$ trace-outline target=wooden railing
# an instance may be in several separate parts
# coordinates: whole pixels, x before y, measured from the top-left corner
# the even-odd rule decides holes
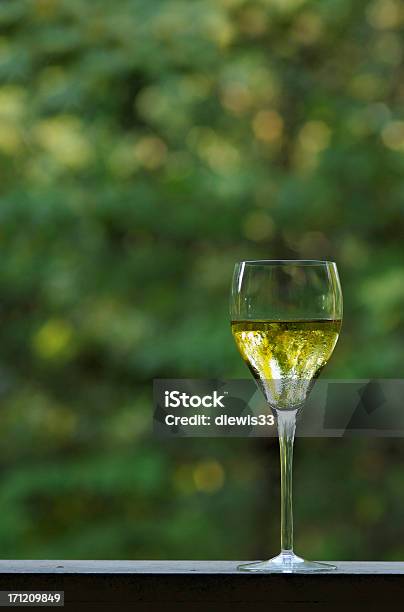
[[[404,609],[404,562],[332,562],[337,565],[337,571],[312,574],[247,574],[236,571],[238,562],[226,561],[5,561],[0,561],[0,591],[64,591],[65,610],[96,610],[100,611],[129,610],[133,612],[175,610],[179,612],[219,612],[298,611],[334,610],[340,612],[351,610],[383,610],[388,608]]]

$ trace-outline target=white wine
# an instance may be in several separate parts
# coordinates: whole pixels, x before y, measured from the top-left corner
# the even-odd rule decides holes
[[[281,409],[292,408],[304,402],[311,387],[311,383],[318,375],[329,359],[337,342],[341,325],[341,320],[319,320],[275,321],[263,320],[232,321],[232,332],[240,353],[263,390],[267,400],[272,406]]]

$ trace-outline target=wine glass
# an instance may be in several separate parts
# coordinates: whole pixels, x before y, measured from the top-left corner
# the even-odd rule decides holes
[[[307,561],[294,554],[293,547],[292,477],[293,447],[297,414],[302,407],[316,379],[332,354],[340,332],[342,317],[342,294],[337,268],[335,262],[310,260],[259,260],[238,262],[235,267],[231,293],[231,320],[232,332],[238,349],[261,389],[277,421],[280,450],[281,480],[281,551],[279,555],[269,560],[240,565],[239,570],[259,572],[306,572],[332,570],[336,567],[328,564]]]

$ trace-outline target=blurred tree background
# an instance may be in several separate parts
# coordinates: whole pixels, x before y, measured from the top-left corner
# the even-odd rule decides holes
[[[276,440],[155,440],[151,434],[151,390],[154,377],[247,377],[228,328],[228,293],[233,266],[236,260],[260,258],[324,258],[337,260],[346,301],[343,334],[326,373],[331,377],[402,377],[404,290],[404,38],[404,5],[398,0],[91,0],[2,0],[0,4],[0,246],[1,336],[0,359],[1,422],[0,551],[3,558],[259,558],[276,554],[279,546],[279,470]],[[401,560],[404,556],[404,444],[402,440],[297,440],[295,474],[296,550],[310,558]]]

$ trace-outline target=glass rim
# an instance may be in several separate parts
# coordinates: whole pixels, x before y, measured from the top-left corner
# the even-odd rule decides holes
[[[235,265],[249,264],[254,265],[264,264],[281,265],[336,265],[336,262],[328,260],[324,260],[294,259],[286,260],[288,259],[276,259],[272,260],[268,259],[263,259],[259,260],[245,260],[237,262]]]

